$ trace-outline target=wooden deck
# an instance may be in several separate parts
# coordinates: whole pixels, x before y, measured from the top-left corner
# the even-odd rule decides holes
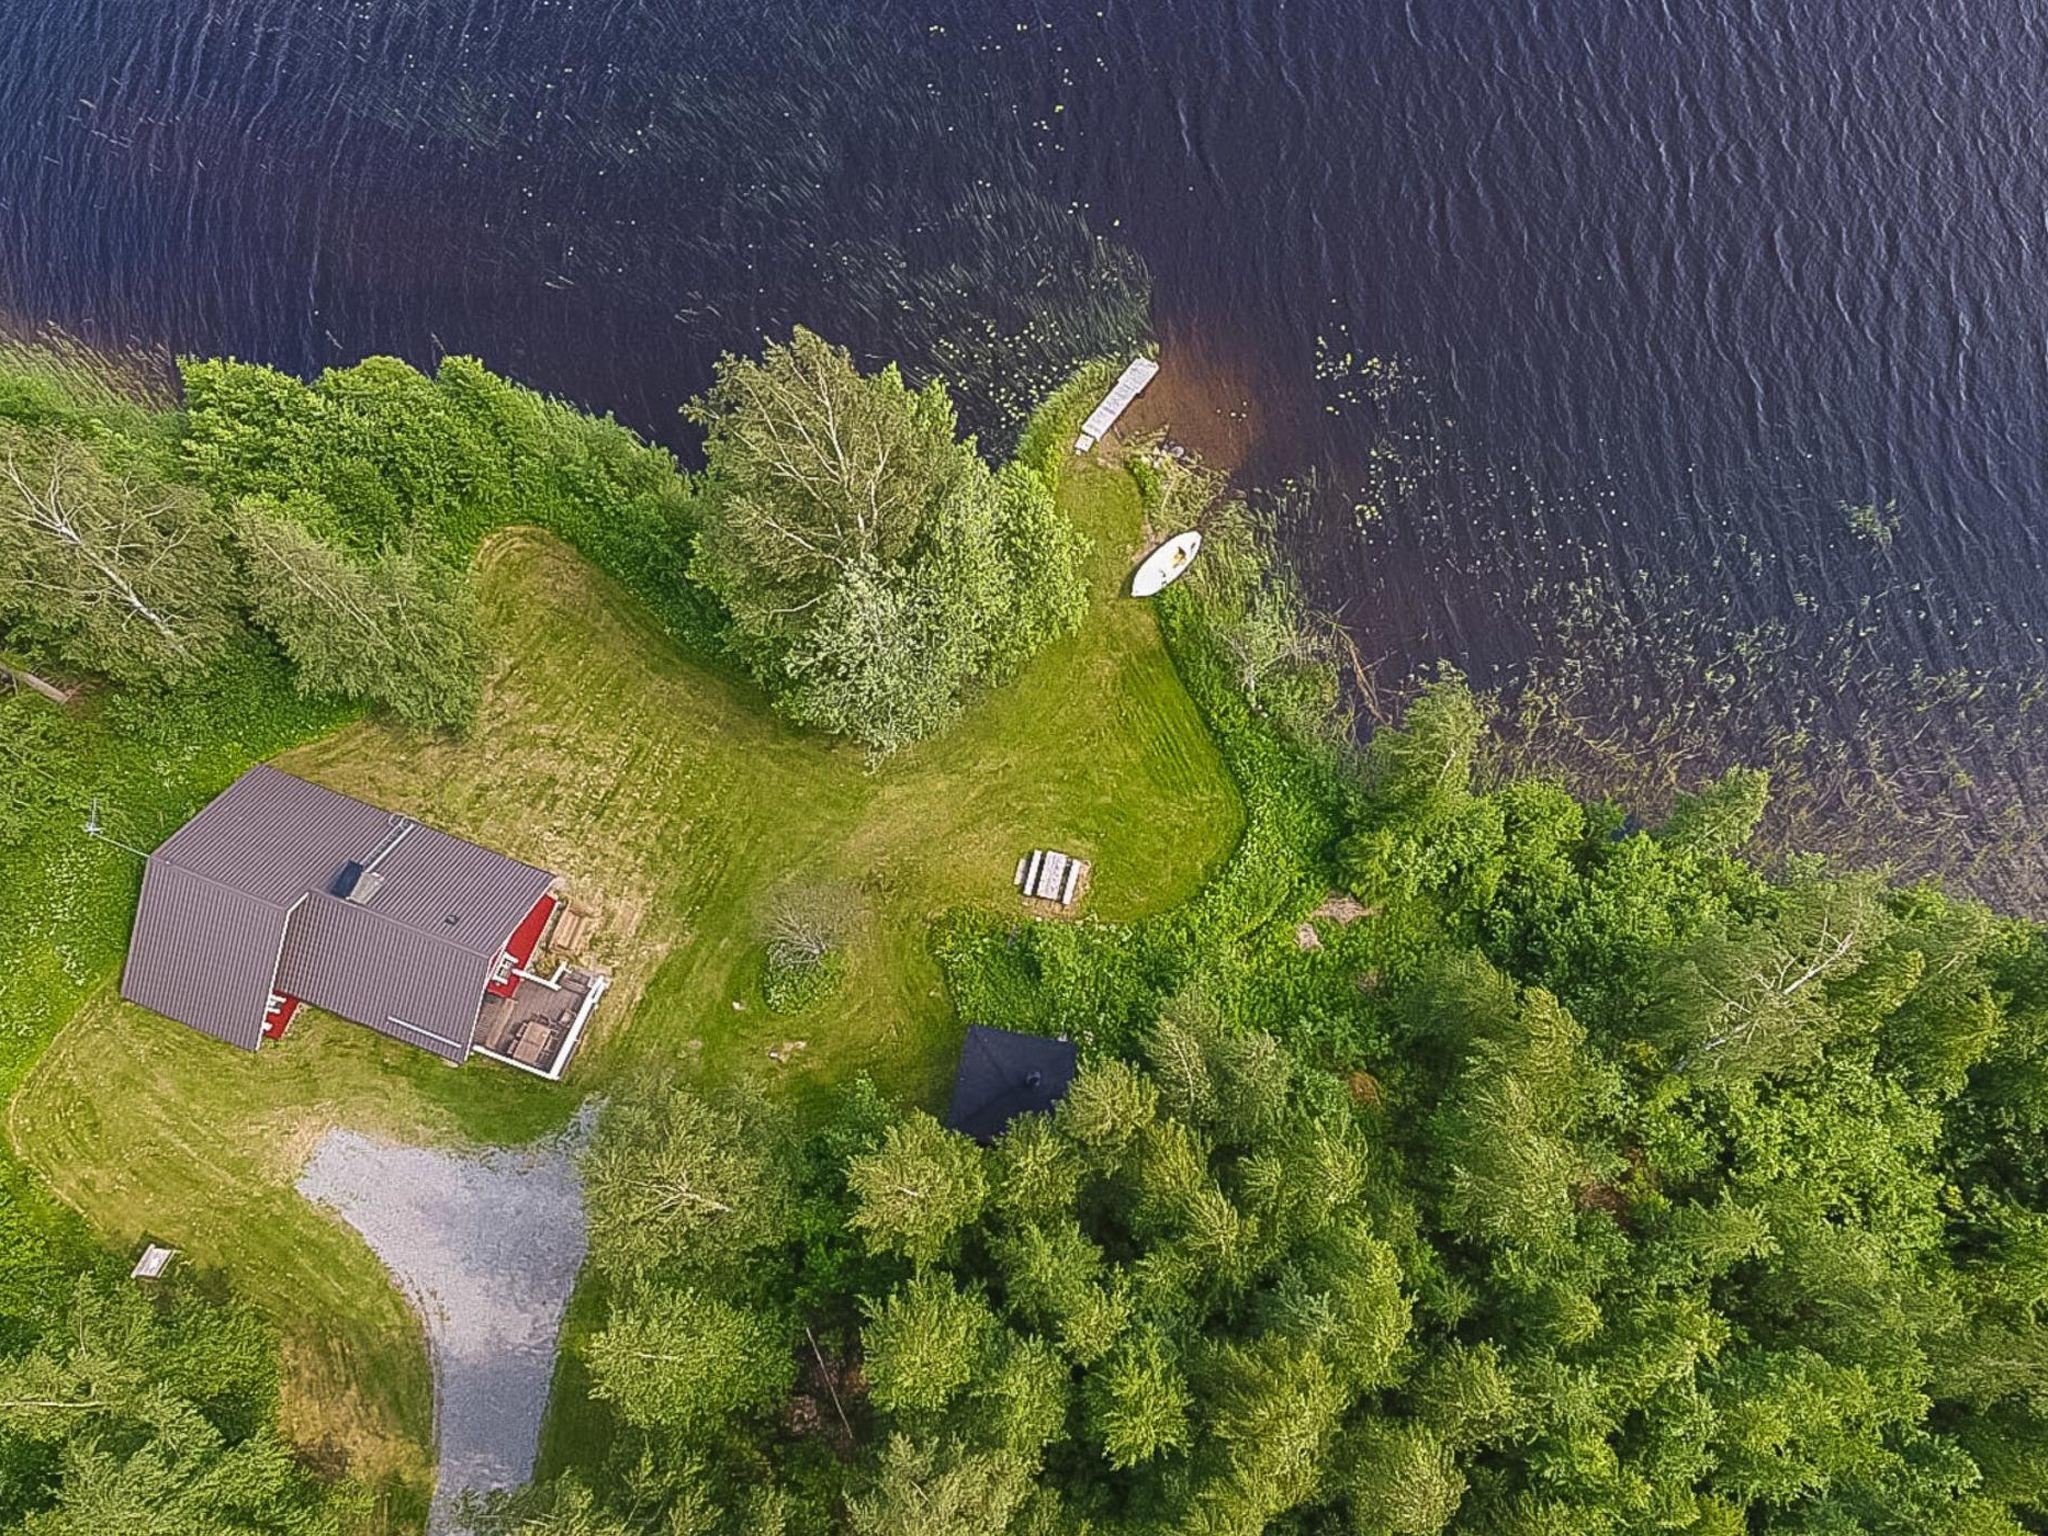
[[[552,985],[536,977],[522,977],[516,995],[508,998],[489,993],[485,997],[475,1038],[476,1050],[499,1061],[554,1081],[559,1079],[569,1063],[591,1011],[609,983],[609,977],[571,967],[563,967]]]

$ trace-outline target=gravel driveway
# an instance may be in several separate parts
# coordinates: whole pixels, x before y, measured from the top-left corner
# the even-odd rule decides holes
[[[462,1492],[520,1485],[531,1477],[562,1316],[586,1250],[585,1221],[574,1153],[587,1120],[558,1138],[528,1148],[461,1153],[380,1143],[343,1128],[326,1133],[297,1183],[302,1195],[331,1207],[363,1235],[423,1316],[435,1380],[439,1475],[428,1529],[435,1534],[453,1530],[452,1515]]]

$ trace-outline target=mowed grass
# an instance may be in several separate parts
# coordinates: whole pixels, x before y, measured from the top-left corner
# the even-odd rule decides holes
[[[947,734],[871,771],[858,751],[784,726],[756,690],[678,655],[640,605],[556,541],[527,529],[500,534],[481,555],[480,586],[499,661],[474,738],[423,743],[365,723],[281,756],[279,766],[559,871],[601,916],[592,954],[617,977],[568,1082],[556,1086],[480,1061],[459,1070],[343,1022],[305,1014],[284,1045],[247,1057],[100,993],[65,1028],[8,1107],[12,1145],[119,1247],[149,1237],[182,1247],[186,1264],[221,1272],[275,1315],[286,1343],[286,1428],[308,1448],[381,1484],[389,1528],[419,1525],[431,1479],[431,1388],[420,1327],[362,1241],[291,1188],[309,1150],[330,1125],[437,1143],[525,1141],[565,1122],[581,1098],[649,1069],[813,1085],[866,1071],[887,1090],[938,1106],[959,1038],[927,940],[932,919],[959,905],[1026,916],[1011,884],[1019,854],[1055,845],[1095,861],[1088,911],[1113,920],[1159,911],[1195,893],[1235,845],[1242,809],[1202,722],[1179,684],[1148,609],[1121,594],[1140,535],[1136,491],[1120,472],[1077,465],[1061,500],[1095,540],[1094,604],[1082,632],[1041,654],[1015,684],[989,696]],[[759,995],[763,924],[777,902],[821,887],[840,891],[856,910],[844,987],[805,1015],[776,1017]],[[768,1052],[801,1041],[783,1065]]]

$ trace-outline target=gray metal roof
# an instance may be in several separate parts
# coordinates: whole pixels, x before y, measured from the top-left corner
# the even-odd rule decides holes
[[[485,984],[511,931],[555,881],[549,873],[263,765],[249,770],[151,855],[123,981],[123,996],[229,1042],[255,1049],[270,991],[274,989],[458,1061],[469,1051]],[[367,904],[350,903],[330,893],[344,865],[373,861],[382,881]]]
[[[285,931],[286,909],[218,884],[175,865],[152,858],[147,869],[121,985],[122,996],[219,1039],[252,1050],[259,1045],[273,969]]]

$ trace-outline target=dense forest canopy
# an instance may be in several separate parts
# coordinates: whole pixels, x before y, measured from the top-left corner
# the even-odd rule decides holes
[[[1273,853],[1263,878],[1287,889],[1286,862],[1338,871],[1360,917],[1265,921],[953,934],[957,995],[1040,1009],[1094,1047],[1059,1112],[1021,1120],[989,1149],[856,1091],[812,1130],[770,1105],[667,1086],[611,1110],[591,1159],[594,1259],[608,1273],[609,1318],[583,1349],[620,1432],[593,1506],[633,1531],[652,1510],[701,1531],[850,1530],[1074,1532],[2017,1532],[2040,1518],[2048,1491],[2044,940],[1973,905],[1798,865],[1771,879],[1738,857],[1765,786],[1745,773],[1708,785],[1650,832],[1542,783],[1474,784],[1484,713],[1460,681],[1445,679],[1377,741],[1362,779],[1327,781],[1339,836]],[[585,1498],[580,1482],[526,1494],[529,1513]],[[1204,598],[1189,596],[1174,622],[1184,641]]]
[[[470,1512],[478,1530],[539,1536],[998,1533],[1583,1536],[1885,1533],[1994,1536],[2048,1528],[2048,935],[1966,901],[1797,858],[1766,868],[1744,854],[1770,785],[1743,771],[1697,787],[1655,826],[1493,767],[1486,701],[1447,673],[1360,753],[1341,726],[1327,644],[1215,478],[1140,449],[1128,463],[1156,523],[1204,527],[1203,561],[1157,605],[1162,633],[1245,801],[1242,843],[1194,900],[1143,922],[1015,922],[972,911],[942,917],[930,940],[962,1022],[1070,1036],[1084,1063],[1066,1102],[983,1147],[854,1080],[817,1103],[653,1073],[608,1106],[586,1159],[592,1264],[566,1384],[609,1429],[589,1461]],[[995,470],[958,439],[942,391],[913,391],[801,334],[756,362],[732,362],[700,405],[714,441],[707,474],[456,358],[430,376],[379,360],[304,383],[239,363],[188,364],[182,413],[89,409],[29,380],[1,388],[0,661],[98,680],[78,705],[0,696],[0,901],[67,926],[6,931],[0,1082],[11,1085],[125,937],[133,874],[53,885],[78,859],[66,753],[180,810],[232,768],[376,706],[419,728],[462,726],[486,667],[465,573],[480,539],[514,519],[543,523],[623,582],[692,655],[749,669],[787,712],[884,747],[944,725],[969,692],[1062,629],[1076,548],[1053,501],[1084,382]],[[314,1477],[276,1435],[274,1346],[243,1308],[179,1287],[140,1297],[12,1163],[0,1163],[0,1529],[321,1532],[364,1518],[359,1491]],[[861,424],[840,474],[796,488],[788,448],[820,415]],[[1003,605],[1036,581],[1050,598],[1029,615]]]

